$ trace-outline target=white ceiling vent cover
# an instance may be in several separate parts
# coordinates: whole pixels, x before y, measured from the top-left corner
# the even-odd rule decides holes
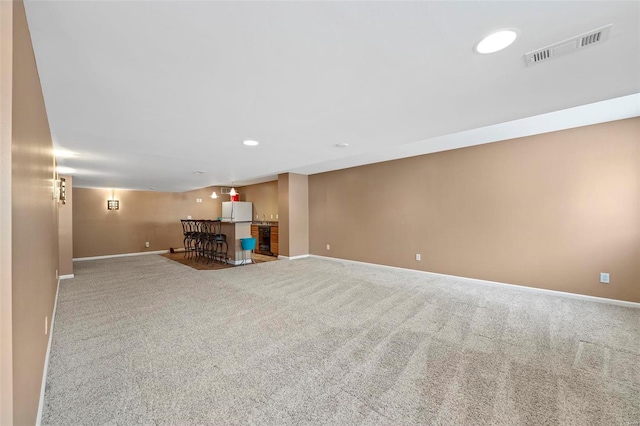
[[[556,57],[571,53],[581,49],[587,47],[602,43],[607,40],[612,24],[608,25],[581,35],[559,42],[541,49],[536,50],[525,54],[525,59],[528,66],[542,62],[546,62]]]

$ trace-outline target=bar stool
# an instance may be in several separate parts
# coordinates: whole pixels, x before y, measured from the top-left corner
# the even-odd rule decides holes
[[[219,258],[222,263],[227,263],[228,255],[228,245],[227,241],[226,234],[217,233],[213,235],[213,241],[215,245],[214,253],[214,257]]]
[[[211,228],[209,239],[211,246],[211,259],[215,264],[215,260],[218,259],[223,263],[226,263],[228,256],[228,246],[226,234],[221,234],[221,219],[216,220],[210,220]]]
[[[183,238],[184,253],[184,257],[186,257],[188,252],[189,252],[190,247],[190,243],[191,231],[189,225],[188,220],[181,219],[181,222],[183,230],[184,240]],[[189,240],[189,246],[187,243]]]
[[[198,261],[203,260],[207,258],[208,237],[210,233],[209,230],[209,223],[205,220],[195,220],[197,231],[195,237],[196,242],[195,249],[195,260]]]
[[[185,251],[185,257],[191,258],[196,249],[197,241],[197,230],[196,221],[191,219],[182,220],[183,226],[184,237]]]
[[[243,256],[243,260],[242,265],[245,265],[247,260],[246,257],[246,251],[250,251],[252,253],[256,246],[256,238],[243,238],[239,241],[241,241],[241,245]],[[254,259],[253,261],[253,257],[251,254],[250,260],[249,258],[250,263],[255,263]]]

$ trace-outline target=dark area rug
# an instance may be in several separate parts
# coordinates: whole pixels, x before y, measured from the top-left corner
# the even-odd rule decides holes
[[[226,264],[219,261],[212,262],[203,260],[197,262],[194,257],[190,258],[185,258],[185,252],[177,252],[175,253],[170,253],[162,254],[161,256],[190,267],[197,270],[214,270],[232,268],[237,266]],[[277,257],[261,255],[254,253],[253,256],[254,263],[263,263],[277,260]],[[248,263],[245,265],[237,265],[240,266],[249,266],[252,264]]]

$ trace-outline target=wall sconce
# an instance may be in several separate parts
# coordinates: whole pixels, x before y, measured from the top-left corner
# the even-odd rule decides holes
[[[117,200],[108,200],[107,203],[107,209],[110,210],[119,210],[119,201]]]
[[[66,204],[66,180],[65,178],[61,178],[59,179],[60,183],[59,184],[60,186],[59,191],[60,189],[59,199],[62,204]]]

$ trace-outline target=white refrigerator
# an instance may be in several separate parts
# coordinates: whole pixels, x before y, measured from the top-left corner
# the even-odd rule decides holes
[[[250,202],[228,201],[230,202],[222,202],[222,213],[221,220],[224,222],[251,222],[253,214],[252,211],[252,203]]]

